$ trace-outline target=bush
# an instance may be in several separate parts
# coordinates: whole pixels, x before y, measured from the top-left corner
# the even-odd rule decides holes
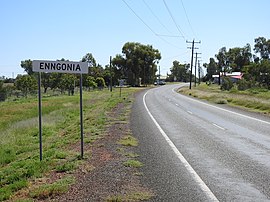
[[[229,78],[225,77],[224,79],[223,77],[223,81],[221,86],[221,90],[227,90],[228,91],[232,89],[233,87],[233,83]]]
[[[4,82],[0,81],[0,101],[5,101],[7,96],[7,92],[5,88],[3,87],[3,83]]]
[[[96,80],[97,85],[99,88],[103,88],[106,87],[105,80],[101,77],[97,77]]]
[[[250,89],[250,84],[247,80],[243,79],[242,79],[238,81],[237,84],[237,88],[239,91],[243,91],[248,89],[249,87]]]

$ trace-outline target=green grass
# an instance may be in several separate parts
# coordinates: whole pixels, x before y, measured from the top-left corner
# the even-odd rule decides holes
[[[75,149],[74,145],[79,145],[80,141],[79,95],[69,96],[46,97],[42,99],[43,142],[43,161],[39,162],[39,146],[38,115],[37,98],[22,99],[12,102],[4,102],[0,103],[0,201],[6,200],[19,190],[28,187],[28,182],[33,179],[42,177],[46,173],[53,171],[68,173],[75,169],[78,165],[80,152]],[[84,92],[83,96],[84,130],[84,134],[85,144],[92,144],[103,135],[107,125],[111,124],[107,119],[107,114],[116,107],[118,103],[129,104],[133,94],[139,89],[127,88],[129,89],[122,89],[122,97],[119,97],[119,92],[116,90],[111,93],[106,90],[100,91]]]
[[[211,84],[210,86],[203,84],[200,85],[191,89],[191,90],[186,87],[180,89],[179,92],[187,95],[212,102],[218,104],[227,104],[229,105],[247,109],[251,111],[258,112],[266,114],[270,114],[270,101],[269,103],[270,95],[270,91],[266,89],[259,89],[261,88],[254,89],[250,89],[243,91],[238,91],[235,87],[230,91],[222,91],[218,85]]]
[[[44,199],[57,195],[62,194],[67,192],[70,185],[75,183],[75,179],[71,177],[67,177],[62,179],[61,179],[51,184],[48,184],[42,185],[30,191],[29,196],[32,198],[40,199]]]
[[[143,166],[143,163],[139,162],[141,161],[131,159],[129,160],[128,160],[122,164],[125,164],[123,165],[129,167],[138,168]]]
[[[121,139],[120,139],[118,143],[124,146],[134,146],[132,147],[138,146],[138,140],[132,136],[131,135],[127,135],[125,136]]]

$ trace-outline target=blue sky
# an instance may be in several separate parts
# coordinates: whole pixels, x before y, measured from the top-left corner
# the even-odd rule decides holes
[[[12,77],[24,72],[19,63],[27,59],[35,59],[54,60],[63,58],[73,61],[78,61],[87,53],[92,53],[98,63],[104,66],[109,63],[109,58],[121,53],[121,49],[126,42],[138,42],[152,45],[161,52],[162,58],[159,64],[162,74],[167,74],[174,60],[186,63],[190,62],[191,52],[186,41],[201,41],[201,44],[195,44],[199,49],[201,63],[209,62],[209,57],[214,57],[220,48],[225,46],[227,49],[235,47],[243,47],[249,42],[253,48],[255,38],[261,36],[270,39],[270,28],[269,24],[270,14],[269,10],[270,6],[270,0],[226,0],[221,1],[215,0],[165,0],[166,6],[163,0],[66,0],[23,0],[0,0],[0,22],[1,30],[0,45],[1,49],[0,56],[0,76]]]

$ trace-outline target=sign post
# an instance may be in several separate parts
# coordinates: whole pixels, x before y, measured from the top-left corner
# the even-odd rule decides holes
[[[120,91],[120,98],[121,96],[121,90],[124,84],[124,79],[120,79],[119,81]]]
[[[42,118],[41,113],[42,115],[41,95],[41,74],[39,71],[38,78],[38,98],[39,114],[39,140],[40,146],[39,145],[40,149],[39,147],[40,151],[40,161],[42,161]]]
[[[81,134],[81,158],[83,158],[84,150],[84,143],[83,128],[83,113],[82,98],[82,74],[80,74],[80,118]]]
[[[32,63],[33,71],[35,72],[39,72],[38,81],[38,91],[39,89],[38,96],[39,118],[39,135],[40,157],[40,161],[42,161],[42,112],[41,91],[41,72],[51,73],[52,72],[65,73],[80,74],[80,113],[81,145],[81,158],[83,158],[84,151],[83,130],[83,121],[82,90],[82,74],[87,74],[88,72],[88,66],[87,62],[81,62],[61,61],[57,61],[37,60],[33,60]]]

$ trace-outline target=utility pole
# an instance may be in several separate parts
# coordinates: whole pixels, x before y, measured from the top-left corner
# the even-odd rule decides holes
[[[111,63],[112,58],[110,55],[110,92],[112,92],[112,63],[111,65],[112,61]]]
[[[198,83],[200,86],[201,75],[202,71],[201,73],[202,70],[200,64],[200,60],[198,60],[198,69],[199,79],[199,83]]]
[[[160,83],[160,65],[159,68],[159,75],[158,86]]]
[[[197,53],[196,51],[195,62],[195,88],[196,86],[196,78],[197,68],[196,70],[197,64],[198,54],[202,54],[201,53]]]
[[[191,60],[191,64],[190,79],[190,84],[189,89],[191,89],[192,77],[192,73],[193,63],[193,59],[194,49],[198,49],[199,48],[195,48],[194,45],[196,43],[201,43],[201,41],[197,42],[194,41],[194,38],[192,42],[186,41],[186,43],[192,43],[192,47],[187,47],[192,49]]]

